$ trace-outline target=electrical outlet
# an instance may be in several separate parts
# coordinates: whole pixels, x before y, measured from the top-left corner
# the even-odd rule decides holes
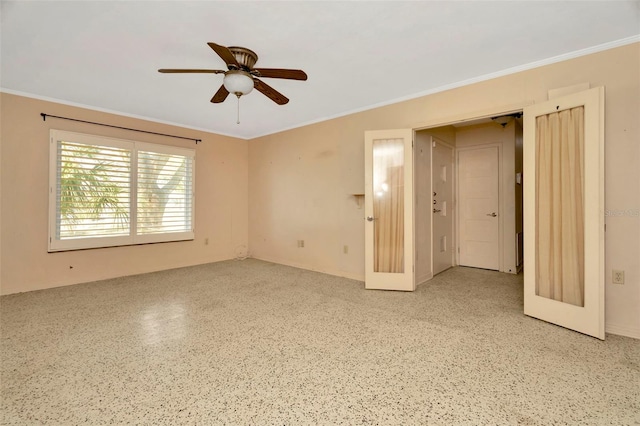
[[[204,245],[208,245],[209,243],[209,238],[205,238],[204,241]]]
[[[344,245],[343,249],[343,253],[346,254],[348,254],[349,249],[348,245]]]
[[[612,273],[612,283],[615,284],[624,284],[624,271],[620,270],[613,270]]]
[[[304,240],[298,240],[298,248],[304,248]]]

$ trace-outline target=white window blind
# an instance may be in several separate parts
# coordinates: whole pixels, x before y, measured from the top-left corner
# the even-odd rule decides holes
[[[192,196],[191,191],[193,175],[190,158],[181,155],[167,154],[145,151],[138,151],[138,177],[137,186],[138,200],[137,231],[138,235],[190,231],[192,227],[191,221],[192,213]]]
[[[62,141],[57,141],[56,218],[56,239],[64,240],[91,237],[121,236],[130,234],[130,174],[131,150],[106,146],[91,145]]]
[[[50,172],[50,212],[49,251],[56,251],[194,239],[194,182],[195,150],[51,130]]]

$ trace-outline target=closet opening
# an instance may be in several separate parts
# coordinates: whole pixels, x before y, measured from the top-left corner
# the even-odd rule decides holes
[[[415,283],[419,284],[454,266],[466,266],[516,274],[523,269],[523,128],[521,110],[490,117],[486,117],[416,130],[414,139]]]

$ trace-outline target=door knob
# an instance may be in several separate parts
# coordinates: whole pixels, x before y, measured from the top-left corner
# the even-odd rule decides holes
[[[486,214],[486,216],[496,217],[498,215],[494,212],[493,212],[489,214]]]
[[[442,211],[439,209],[435,209],[434,207],[433,212],[434,213],[438,213]]]
[[[371,216],[367,216],[366,219],[367,221],[371,222],[375,220],[375,218]]]

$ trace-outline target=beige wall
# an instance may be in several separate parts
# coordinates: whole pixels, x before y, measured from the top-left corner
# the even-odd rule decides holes
[[[248,245],[247,213],[248,209],[247,190],[248,176],[247,161],[248,141],[48,102],[1,93],[1,181],[2,186],[0,288],[2,294],[20,292],[204,263],[233,258],[237,251],[245,250]],[[195,241],[190,241],[54,253],[47,253],[48,176],[49,132],[51,128],[196,149],[195,204]],[[195,142],[49,118],[44,122],[40,116],[41,112],[84,120],[202,139],[198,146]],[[205,238],[209,238],[209,244],[205,246]]]
[[[252,140],[249,144],[249,221],[250,251],[255,257],[363,280],[364,268],[364,224],[363,213],[349,194],[362,193],[364,188],[363,137],[365,130],[404,128],[424,128],[519,109],[526,105],[546,100],[548,90],[588,82],[592,86],[606,86],[606,183],[606,206],[610,211],[631,213],[606,217],[606,319],[607,331],[640,337],[640,218],[633,215],[640,207],[640,65],[640,46],[638,43],[411,100]],[[625,270],[626,285],[611,285],[611,268]],[[305,248],[297,248],[296,242],[305,239]],[[349,245],[349,252],[344,254],[342,248]]]

